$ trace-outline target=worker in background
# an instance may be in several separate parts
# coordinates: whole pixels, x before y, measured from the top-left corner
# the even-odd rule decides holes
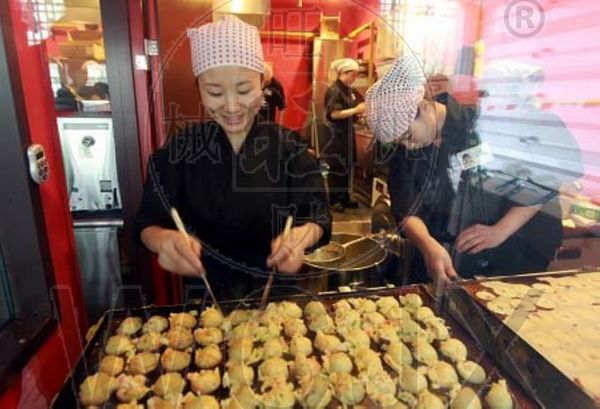
[[[274,77],[271,65],[270,63],[265,63],[264,68],[263,102],[258,115],[259,121],[268,122],[279,123],[284,109],[286,108],[285,93],[281,82]]]
[[[358,208],[358,203],[351,198],[353,165],[356,160],[355,136],[353,122],[358,116],[364,113],[365,109],[364,99],[360,93],[352,87],[358,75],[359,65],[354,59],[344,58],[333,62],[331,66],[337,77],[335,81],[328,89],[325,96],[324,105],[326,118],[332,130],[331,140],[321,149],[330,167],[329,175],[330,203],[333,210],[339,212],[344,212],[345,208]]]

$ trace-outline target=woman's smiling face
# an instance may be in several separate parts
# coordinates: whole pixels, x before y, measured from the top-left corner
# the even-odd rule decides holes
[[[224,66],[209,69],[198,76],[198,84],[203,104],[209,113],[228,135],[247,133],[250,129],[256,115],[260,108],[262,100],[261,73],[247,68],[235,66]]]

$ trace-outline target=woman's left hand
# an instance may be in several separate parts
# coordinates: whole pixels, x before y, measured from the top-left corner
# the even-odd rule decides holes
[[[457,251],[462,252],[466,252],[469,254],[476,254],[484,250],[494,248],[503,243],[507,238],[501,230],[495,225],[488,225],[476,224],[462,231],[459,235],[455,243]]]
[[[275,238],[271,244],[271,253],[267,260],[267,266],[271,269],[274,265],[280,273],[295,273],[299,271],[303,263],[303,258],[305,251],[305,246],[304,244],[307,238],[303,237],[306,233],[302,227],[292,228],[288,237],[284,239],[282,234]]]

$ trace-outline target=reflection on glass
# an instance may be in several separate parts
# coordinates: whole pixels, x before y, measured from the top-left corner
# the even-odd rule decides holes
[[[110,112],[110,102],[106,69],[103,35],[98,0],[83,0],[64,4],[63,0],[58,0],[46,5],[47,1],[39,0],[25,3],[23,7],[30,7],[30,35],[36,44],[43,43],[48,57],[52,91],[54,96],[56,110],[62,112]]]
[[[14,317],[13,311],[12,298],[9,285],[8,278],[4,264],[4,260],[0,251],[0,328]]]

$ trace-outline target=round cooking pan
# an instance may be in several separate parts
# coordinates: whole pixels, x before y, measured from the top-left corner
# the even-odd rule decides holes
[[[319,287],[322,291],[338,287],[342,285],[359,286],[365,285],[372,286],[379,285],[383,280],[384,273],[379,268],[387,257],[387,252],[380,243],[371,237],[364,237],[360,235],[343,233],[332,234],[330,243],[334,243],[343,248],[343,244],[350,243],[345,249],[343,257],[331,262],[323,262],[311,261],[317,257],[305,257],[303,271],[307,273],[322,273]],[[311,287],[317,284],[313,282]]]

